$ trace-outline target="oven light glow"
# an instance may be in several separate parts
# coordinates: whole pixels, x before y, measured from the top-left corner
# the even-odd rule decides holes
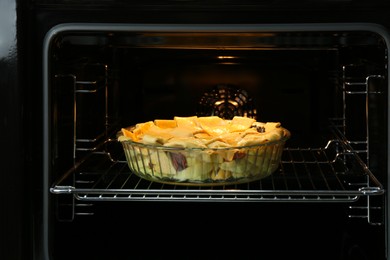
[[[234,59],[238,57],[233,56],[217,56],[218,59],[224,60],[229,59]]]

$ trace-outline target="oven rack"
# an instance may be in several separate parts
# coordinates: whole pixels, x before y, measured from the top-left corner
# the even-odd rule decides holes
[[[339,140],[331,140],[324,148],[285,148],[282,157],[279,169],[272,175],[264,179],[243,184],[216,186],[189,186],[165,184],[144,180],[131,172],[125,160],[114,160],[109,152],[105,151],[91,153],[89,157],[64,175],[51,186],[50,192],[54,194],[72,194],[77,200],[84,201],[174,201],[247,202],[355,202],[362,196],[380,195],[384,193],[383,187],[360,158],[357,153],[350,149],[349,145]]]

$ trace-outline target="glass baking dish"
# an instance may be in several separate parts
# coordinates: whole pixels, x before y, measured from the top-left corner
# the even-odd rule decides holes
[[[139,143],[132,140],[120,140],[123,147],[129,169],[140,177],[147,180],[170,184],[183,185],[191,185],[208,186],[234,184],[244,183],[261,179],[267,177],[278,169],[285,142],[290,138],[290,132],[286,129],[282,128],[284,136],[277,140],[259,144],[245,146],[212,148],[196,148],[172,147],[160,145]],[[118,139],[122,134],[122,132],[118,132]]]

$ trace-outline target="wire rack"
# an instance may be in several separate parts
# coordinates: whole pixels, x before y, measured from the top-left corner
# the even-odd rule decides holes
[[[385,193],[382,187],[356,153],[340,148],[340,141],[331,141],[323,148],[285,148],[279,168],[275,173],[264,179],[243,184],[206,187],[188,186],[165,184],[144,180],[129,170],[126,160],[113,160],[108,152],[96,152],[92,154],[79,165],[62,176],[49,190],[55,194],[73,194],[76,199],[83,201],[128,201],[132,200],[143,201],[149,200],[158,201],[241,201],[249,202],[253,201],[314,202],[338,202],[357,201],[360,196],[379,195]]]

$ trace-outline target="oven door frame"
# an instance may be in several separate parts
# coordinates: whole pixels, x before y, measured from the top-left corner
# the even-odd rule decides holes
[[[390,35],[387,29],[379,24],[371,23],[307,23],[285,24],[135,24],[131,23],[127,24],[107,23],[63,23],[55,26],[49,30],[45,36],[43,44],[43,55],[42,59],[43,69],[43,127],[42,139],[43,155],[42,163],[43,167],[43,192],[42,201],[43,205],[42,224],[42,245],[43,259],[50,259],[50,203],[50,188],[52,184],[49,182],[51,173],[50,164],[50,146],[51,142],[50,123],[50,82],[49,78],[50,72],[49,56],[51,43],[52,39],[58,34],[69,31],[77,31],[81,32],[94,31],[112,31],[116,32],[127,31],[136,31],[151,32],[155,31],[172,32],[232,32],[287,32],[302,31],[307,32],[336,31],[340,32],[347,31],[370,31],[382,36],[385,41],[387,46],[390,46]],[[385,228],[388,229],[388,214],[386,209],[385,214]],[[386,207],[390,208],[390,200],[386,197]],[[389,177],[385,186],[389,188],[390,182]],[[386,230],[386,244],[388,240],[389,232]],[[390,62],[388,62],[388,75],[390,75]],[[390,246],[387,245],[386,250],[388,256]],[[387,140],[389,140],[390,132],[388,129],[387,136]],[[390,86],[390,76],[387,81],[387,85]],[[390,118],[390,113],[388,113],[388,122]],[[390,92],[387,98],[390,101]],[[390,172],[387,172],[388,177]]]

